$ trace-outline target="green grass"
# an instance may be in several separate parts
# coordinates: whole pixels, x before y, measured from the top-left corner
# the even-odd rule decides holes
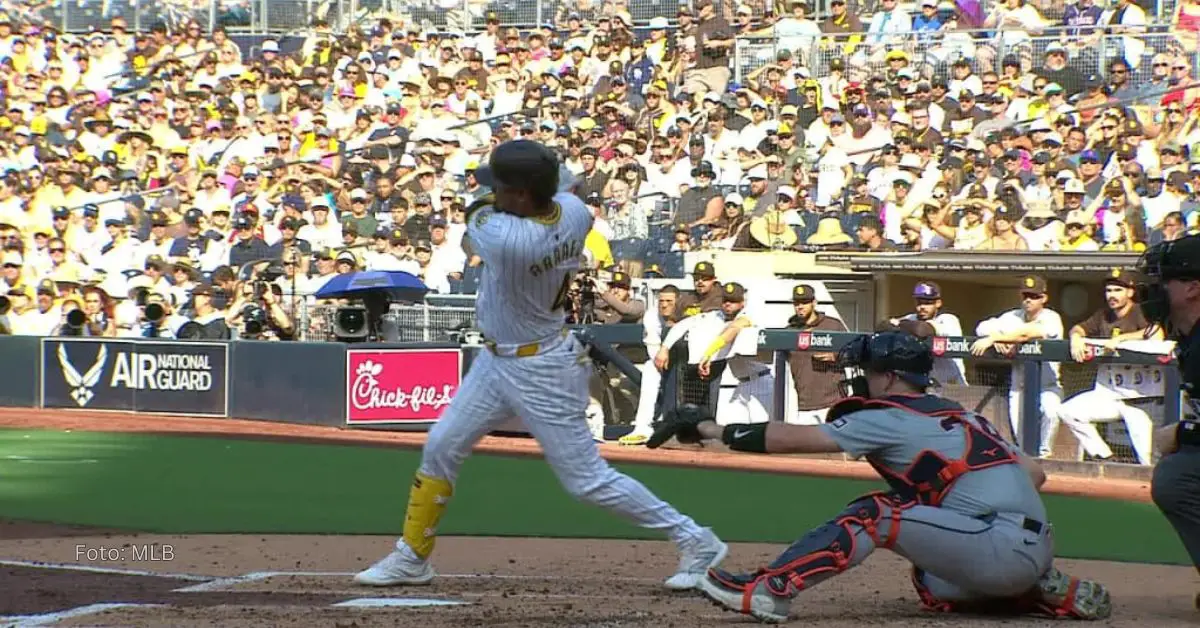
[[[114,433],[0,430],[0,517],[178,533],[200,532],[398,534],[412,474],[419,461],[419,451],[373,447],[282,443],[230,439]],[[837,512],[853,497],[880,487],[879,483],[849,480],[643,465],[618,465],[678,507],[730,540],[788,543]],[[475,455],[465,464],[454,500],[441,530],[445,534],[615,538],[658,538],[598,509],[575,502],[562,491],[549,467],[539,459]],[[1115,560],[1187,564],[1187,557],[1173,530],[1152,505],[1073,497],[1047,496],[1060,556]]]

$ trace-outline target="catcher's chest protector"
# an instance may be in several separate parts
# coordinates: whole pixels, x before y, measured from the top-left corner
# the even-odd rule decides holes
[[[999,433],[982,417],[975,416],[975,422],[966,420],[966,411],[959,407],[948,407],[947,402],[931,396],[895,396],[882,399],[859,399],[860,409],[901,408],[940,422],[943,429],[948,431],[961,425],[966,444],[963,457],[951,460],[936,451],[923,450],[903,473],[898,474],[868,456],[867,460],[898,494],[906,499],[930,506],[938,506],[957,479],[968,472],[1019,462],[1016,456],[1008,449]]]

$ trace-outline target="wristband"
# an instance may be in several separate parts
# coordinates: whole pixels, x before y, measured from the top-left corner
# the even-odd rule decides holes
[[[706,350],[704,355],[704,359],[709,359],[723,347],[725,346],[726,342],[724,338],[718,335],[717,339],[712,342]]]
[[[767,453],[766,446],[766,434],[768,423],[758,423],[756,424],[731,424],[726,426],[722,434],[722,441],[733,450],[756,453]]]
[[[1180,446],[1200,446],[1200,422],[1192,420],[1185,419],[1178,421],[1176,429],[1176,437],[1177,441]]]

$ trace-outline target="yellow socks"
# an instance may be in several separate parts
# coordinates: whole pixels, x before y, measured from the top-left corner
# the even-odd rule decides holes
[[[452,484],[447,480],[416,473],[410,494],[403,531],[403,539],[413,552],[423,559],[428,558],[433,551],[436,540],[436,530],[454,490]]]

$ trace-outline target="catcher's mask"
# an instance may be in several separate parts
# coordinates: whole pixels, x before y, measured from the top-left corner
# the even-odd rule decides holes
[[[869,397],[866,373],[871,372],[890,372],[923,391],[935,384],[929,374],[933,366],[932,352],[926,343],[912,334],[902,331],[887,331],[857,337],[842,348],[837,356],[837,364],[846,370],[848,378],[840,382],[842,395],[850,397]]]
[[[1165,282],[1175,279],[1186,280],[1200,280],[1200,236],[1193,235],[1172,241],[1163,242],[1150,248],[1139,258],[1136,268],[1144,280],[1135,284],[1135,299],[1149,323],[1161,325],[1165,329],[1169,329],[1170,305],[1169,298],[1164,286]]]

